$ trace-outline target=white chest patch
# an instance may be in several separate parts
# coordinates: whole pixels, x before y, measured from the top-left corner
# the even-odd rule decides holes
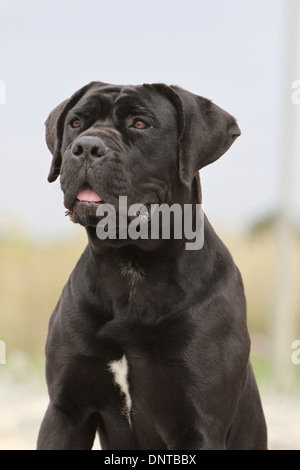
[[[131,422],[130,413],[132,404],[131,399],[129,392],[128,373],[128,364],[125,353],[120,360],[116,361],[112,361],[108,363],[108,367],[114,378],[114,382],[119,388],[121,392],[124,396],[124,406],[123,411],[127,418],[131,427]]]

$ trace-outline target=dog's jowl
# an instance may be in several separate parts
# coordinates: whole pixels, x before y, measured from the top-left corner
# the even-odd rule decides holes
[[[93,81],[79,90],[53,110],[46,121],[46,140],[53,157],[48,179],[51,183],[59,177],[67,213],[72,221],[86,227],[88,244],[65,286],[50,321],[46,350],[46,374],[50,400],[38,437],[38,449],[91,449],[97,432],[103,449],[190,450],[213,449],[267,449],[267,432],[259,394],[249,359],[250,343],[246,320],[246,303],[241,275],[230,254],[204,215],[202,225],[197,219],[202,202],[199,170],[222,156],[241,133],[235,118],[210,101],[180,88],[163,84],[147,84],[136,86],[111,85]],[[168,236],[163,236],[164,219],[160,229],[154,230],[153,206],[177,208],[168,212]],[[184,223],[185,218],[173,216],[175,212],[189,213],[190,228],[175,226]],[[187,233],[197,233],[199,225],[203,237],[192,246]],[[105,207],[112,211],[116,225],[110,230]],[[130,210],[124,214],[119,204],[125,197]],[[137,236],[146,232],[155,236]]]

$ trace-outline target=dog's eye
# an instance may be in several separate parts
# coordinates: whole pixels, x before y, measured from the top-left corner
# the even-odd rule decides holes
[[[80,127],[81,125],[81,123],[79,119],[73,119],[70,124],[72,128],[74,128],[75,129]]]
[[[134,121],[132,127],[136,128],[134,129],[142,130],[146,129],[148,126],[149,128],[148,124],[147,124],[143,121],[139,119],[138,119]]]

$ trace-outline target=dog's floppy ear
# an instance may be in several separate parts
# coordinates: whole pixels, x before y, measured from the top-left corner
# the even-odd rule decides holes
[[[52,182],[56,180],[60,173],[61,161],[61,147],[63,135],[64,122],[68,111],[74,107],[87,91],[95,85],[103,85],[103,82],[92,82],[78,90],[68,99],[64,101],[51,112],[45,123],[46,129],[46,142],[49,149],[53,156],[50,170],[47,181]]]
[[[179,165],[180,179],[184,185],[190,188],[195,172],[220,158],[230,147],[235,140],[241,133],[234,117],[207,99],[193,94],[176,86],[170,88],[172,88],[178,95],[181,102],[181,109],[180,113],[181,121],[181,132],[179,138]]]
[[[234,117],[207,99],[196,95],[177,86],[169,86],[162,84],[156,84],[169,98],[177,110],[179,121],[179,135],[178,142],[179,164],[179,172],[182,183],[189,189],[196,171],[213,162],[223,155],[227,151],[234,141],[241,133]]]

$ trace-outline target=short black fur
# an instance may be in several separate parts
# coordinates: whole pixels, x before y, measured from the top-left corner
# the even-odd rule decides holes
[[[53,111],[46,122],[47,145],[54,156],[48,180],[53,181],[60,175],[65,205],[73,221],[87,227],[88,244],[64,288],[50,321],[46,350],[46,370],[50,402],[41,427],[38,440],[38,449],[91,449],[97,430],[103,449],[159,449],[177,450],[200,449],[267,449],[266,427],[258,391],[249,358],[250,343],[246,320],[246,304],[241,276],[229,252],[205,217],[203,249],[194,251],[185,249],[185,239],[131,240],[100,240],[96,234],[96,204],[78,202],[77,195],[82,185],[88,184],[104,201],[117,207],[118,197],[126,194],[129,205],[136,203],[196,204],[201,202],[201,191],[198,170],[222,156],[240,133],[235,119],[210,101],[174,86],[160,84],[133,86],[120,86],[94,82],[80,90]],[[107,152],[101,157],[74,154],[71,145],[86,136],[97,137],[107,146]],[[112,372],[112,365],[126,360],[126,389],[115,382]],[[150,120],[147,129],[140,131],[132,126],[133,118]],[[80,129],[69,126],[72,116],[80,117]]]

